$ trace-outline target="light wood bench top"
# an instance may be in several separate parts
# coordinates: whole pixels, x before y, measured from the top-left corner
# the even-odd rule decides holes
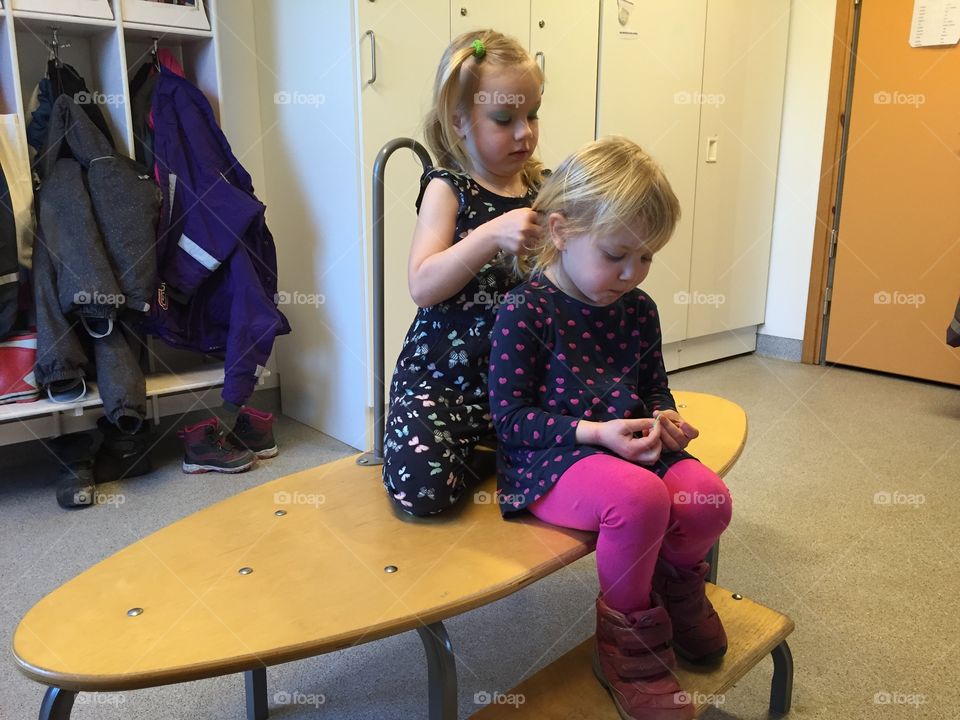
[[[680,663],[675,674],[679,684],[695,704],[698,716],[711,705],[723,706],[723,694],[788,636],[794,628],[794,622],[788,617],[746,598],[735,600],[730,590],[708,584],[707,594],[722,620],[728,635],[728,650],[721,664],[714,668],[692,670]],[[506,694],[523,695],[523,703],[517,707],[506,704],[490,705],[472,716],[476,720],[516,720],[520,718],[535,718],[544,720],[619,720],[619,716],[608,693],[596,679],[591,666],[594,638],[592,637]]]
[[[39,682],[74,691],[123,690],[189,681],[310,657],[442,620],[506,596],[593,551],[596,535],[546,525],[531,517],[505,522],[494,504],[480,504],[468,498],[448,514],[421,520],[395,512],[381,484],[381,467],[361,467],[350,457],[275,480],[237,495],[187,517],[112,555],[40,600],[23,618],[13,637],[13,654],[22,671]],[[706,394],[675,392],[681,411],[703,434],[689,447],[706,465],[723,475],[739,456],[747,434],[744,410],[730,401]],[[493,477],[476,490],[494,491]],[[143,608],[142,615],[127,616],[132,608]]]

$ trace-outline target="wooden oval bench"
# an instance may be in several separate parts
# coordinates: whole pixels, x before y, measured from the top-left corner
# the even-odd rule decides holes
[[[504,522],[495,504],[466,500],[447,514],[420,520],[395,512],[382,487],[379,467],[362,467],[351,457],[277,479],[199,511],[115,553],[40,600],[22,619],[13,638],[13,652],[21,672],[49,686],[40,711],[40,720],[67,720],[78,691],[118,691],[178,683],[236,672],[246,672],[248,718],[267,718],[266,667],[417,629],[425,646],[428,661],[430,717],[456,718],[456,672],[452,648],[441,621],[511,594],[594,550],[595,534],[548,526],[531,517]],[[703,432],[690,450],[722,476],[738,458],[746,438],[746,418],[740,406],[709,394],[676,392],[682,413]],[[495,487],[492,476],[475,490],[491,495]],[[509,556],[496,551],[509,546]]]

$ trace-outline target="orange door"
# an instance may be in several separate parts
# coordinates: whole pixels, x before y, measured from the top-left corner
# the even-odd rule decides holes
[[[908,44],[914,0],[863,0],[846,165],[826,352],[827,361],[960,385],[960,351],[945,345],[945,335],[960,293],[960,47],[913,48]]]

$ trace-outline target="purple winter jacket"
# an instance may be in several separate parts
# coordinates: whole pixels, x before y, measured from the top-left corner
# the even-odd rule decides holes
[[[170,345],[225,357],[224,401],[239,406],[247,401],[271,352],[275,337],[290,332],[288,321],[277,307],[277,267],[275,243],[264,219],[265,206],[255,197],[251,178],[234,155],[203,93],[188,81],[164,68],[158,76],[153,100],[154,144],[158,182],[163,193],[157,252],[160,285],[148,328]]]

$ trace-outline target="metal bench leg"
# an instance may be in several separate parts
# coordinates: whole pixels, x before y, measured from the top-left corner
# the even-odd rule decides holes
[[[246,712],[247,720],[265,720],[269,717],[267,689],[266,667],[244,672],[246,703]]]
[[[46,692],[43,699],[39,715],[39,720],[69,720],[77,693],[54,687],[49,687]]]
[[[437,622],[427,626],[421,626],[417,629],[424,646],[428,665],[429,715],[430,720],[457,720],[457,679],[455,658],[450,640],[442,622]]]
[[[774,671],[771,684],[770,705],[770,713],[774,716],[780,716],[788,714],[791,708],[793,683],[793,665],[792,654],[785,639],[771,652],[774,663]]]
[[[716,584],[718,570],[719,558],[720,541],[719,538],[711,548],[704,560],[709,564],[710,568],[706,580],[712,584]]]

